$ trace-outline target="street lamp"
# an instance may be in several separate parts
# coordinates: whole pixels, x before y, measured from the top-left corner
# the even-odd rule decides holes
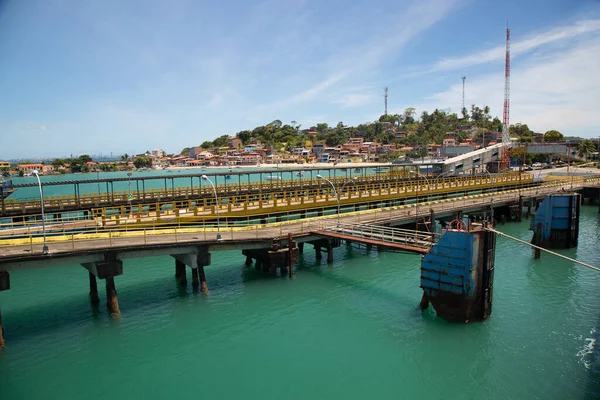
[[[419,203],[419,189],[420,185],[417,178],[417,184],[416,201],[416,219],[415,217],[416,225],[416,230],[418,230],[418,223]],[[427,183],[428,189],[431,195],[431,187],[428,179],[418,171],[409,171],[409,173],[417,176],[418,177],[416,178],[422,177]]]
[[[351,179],[353,180],[351,180],[344,182],[339,191],[339,193],[336,189],[334,184],[328,179],[319,174],[318,173],[317,178],[322,179],[328,182],[331,186],[333,190],[337,203],[337,207],[338,225],[336,226],[340,227],[341,225],[341,210],[340,197],[342,191],[343,193],[343,189],[346,184],[355,182],[359,178],[355,177]]]
[[[219,209],[218,198],[216,188],[212,181],[206,176],[208,175],[203,175],[200,177],[204,180],[208,181],[212,187],[214,193],[215,199],[215,205],[217,221],[217,234],[216,238],[217,240],[221,240],[220,228],[219,221]]]
[[[434,179],[433,184],[435,186],[437,180],[445,175],[451,174],[455,172],[453,169],[451,169],[439,175]]]
[[[32,173],[37,177],[40,194],[41,209],[42,217],[43,239],[43,250],[42,248],[43,253],[48,253],[48,248],[46,244],[45,220],[44,205],[43,192],[41,183],[39,175],[37,170],[33,170]]]
[[[130,187],[130,183],[131,183],[130,179],[132,175],[131,171],[127,173],[128,179],[128,195],[129,209],[129,213],[132,214],[132,208],[131,203],[132,197]]]

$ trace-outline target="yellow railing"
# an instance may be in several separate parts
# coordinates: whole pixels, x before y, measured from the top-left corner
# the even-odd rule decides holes
[[[205,198],[208,202],[212,201],[212,188],[206,184],[201,187],[182,186],[173,188],[149,189],[142,191],[137,190],[82,194],[78,196],[70,195],[44,196],[44,205],[49,211],[58,212],[64,208],[79,207],[83,208],[100,207],[112,204],[145,203],[172,201],[174,199],[190,199]],[[270,193],[278,190],[284,193],[301,190],[315,189],[328,190],[328,183],[315,177],[312,179],[300,178],[292,180],[283,180],[263,181],[262,184],[255,182],[233,182],[229,184],[220,184],[216,186],[217,193],[221,198],[248,193]],[[390,185],[402,185],[403,173],[389,172],[384,174],[360,176],[357,183],[367,189],[373,190]],[[36,198],[26,200],[10,198],[5,201],[4,208],[5,212],[22,212],[23,214],[40,209],[40,201]],[[438,183],[451,181],[460,182],[468,182],[474,179],[489,179],[486,175],[476,178],[465,176],[439,179],[427,178]],[[500,184],[505,177],[518,176],[518,173],[509,172],[492,178]],[[347,182],[348,178],[344,176],[329,179],[337,186]],[[528,175],[524,174],[522,179],[527,179]],[[421,180],[421,184],[425,184],[425,180]]]

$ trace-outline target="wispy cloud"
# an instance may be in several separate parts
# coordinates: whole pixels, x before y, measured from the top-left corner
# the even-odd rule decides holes
[[[366,104],[373,98],[373,94],[359,93],[348,93],[344,86],[361,83],[371,79],[376,75],[381,64],[388,62],[400,56],[402,49],[416,37],[428,29],[457,7],[459,0],[424,0],[412,2],[405,7],[400,14],[389,13],[380,16],[377,30],[360,41],[344,40],[346,46],[335,49],[322,63],[317,73],[312,76],[313,85],[290,96],[271,103],[258,106],[257,109],[280,110],[290,106],[313,101],[321,96],[329,94],[326,98],[333,104],[338,104],[344,107],[354,107]]]
[[[600,20],[583,20],[571,25],[560,27],[544,32],[536,34],[528,38],[515,42],[511,44],[511,56],[522,54],[533,50],[545,45],[563,40],[573,38],[588,33],[592,33],[600,31]],[[505,45],[500,45],[489,49],[459,57],[447,58],[439,60],[428,72],[453,70],[488,63],[494,61],[502,60],[505,56]]]
[[[360,107],[370,103],[375,99],[375,94],[355,93],[348,93],[335,98],[333,101],[334,104],[339,104],[341,107],[346,108]]]

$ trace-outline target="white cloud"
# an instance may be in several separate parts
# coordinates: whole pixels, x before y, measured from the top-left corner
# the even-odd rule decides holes
[[[597,113],[600,108],[600,78],[597,73],[600,69],[600,36],[577,44],[573,47],[556,50],[543,57],[532,56],[522,62],[521,66],[511,69],[511,123],[527,123],[531,129],[541,132],[551,129],[556,129],[567,135],[594,136],[600,135],[600,120]],[[497,71],[473,77],[467,81],[466,92],[466,106],[470,109],[470,104],[489,105],[493,114],[500,118],[502,113],[504,89],[503,69],[499,67]],[[450,107],[457,113],[460,109],[462,88],[461,84],[455,84],[447,90],[428,97],[423,104],[417,106],[418,110],[427,110]]]
[[[339,104],[341,107],[346,108],[360,107],[370,103],[374,100],[375,96],[373,94],[355,93],[349,93],[336,97],[333,101],[334,104]]]
[[[596,32],[600,31],[600,20],[583,20],[571,25],[560,27],[544,32],[535,35],[525,39],[511,43],[511,56],[513,56],[525,53],[544,45],[559,41],[576,37],[583,34]],[[435,64],[428,72],[436,71],[453,70],[500,60],[505,59],[505,45],[500,45],[490,49],[459,57],[442,59]]]

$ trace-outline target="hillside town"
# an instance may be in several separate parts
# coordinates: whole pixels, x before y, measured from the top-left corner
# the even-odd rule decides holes
[[[382,115],[378,121],[353,127],[347,126],[340,122],[334,128],[322,123],[304,130],[294,121],[287,125],[278,120],[252,130],[242,131],[232,136],[224,135],[196,146],[186,147],[179,153],[168,154],[160,148],[134,155],[122,154],[118,160],[96,161],[87,155],[62,159],[58,158],[46,161],[14,163],[0,161],[0,168],[4,175],[28,175],[35,171],[44,174],[56,174],[74,172],[84,172],[205,167],[251,167],[271,165],[330,163],[368,163],[395,162],[413,159],[447,159],[500,143],[502,139],[501,124],[498,118],[488,119],[489,108],[472,107],[471,112],[463,111],[462,117],[437,110],[430,114],[423,112],[420,119],[414,119],[414,109],[409,108],[402,114]],[[516,144],[514,158],[528,162],[545,162],[561,158],[568,159],[596,160],[598,156],[598,143],[589,139],[565,138],[560,132],[553,130],[542,133],[533,132],[524,124],[510,125],[510,138]],[[562,143],[569,142],[569,154],[547,154],[524,158],[517,146],[521,143]]]

